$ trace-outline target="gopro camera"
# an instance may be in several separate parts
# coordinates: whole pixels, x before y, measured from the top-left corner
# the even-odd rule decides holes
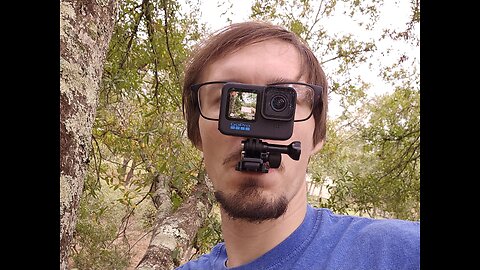
[[[252,138],[258,138],[280,140],[287,140],[292,136],[296,102],[296,92],[293,88],[284,86],[265,86],[236,83],[226,83],[222,89],[219,123],[218,127],[221,133],[228,135]]]
[[[288,154],[293,160],[299,160],[301,151],[301,145],[299,141],[294,141],[288,145],[270,144],[262,141],[262,139],[286,140],[292,137],[296,104],[296,91],[291,87],[270,85],[266,86],[255,85],[236,83],[226,83],[222,89],[218,129],[224,134],[234,136],[247,137],[242,142],[242,148],[241,159],[236,166],[236,170],[241,171],[268,173],[270,168],[278,168],[281,164],[281,154]]]

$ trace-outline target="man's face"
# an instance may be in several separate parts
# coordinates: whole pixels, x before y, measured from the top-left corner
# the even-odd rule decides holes
[[[293,135],[289,140],[285,141],[264,140],[264,142],[287,145],[294,141],[300,141],[302,150],[300,160],[293,160],[287,155],[282,154],[282,162],[280,167],[276,169],[270,168],[268,173],[242,172],[235,170],[235,166],[241,160],[241,141],[245,138],[224,135],[218,131],[218,122],[199,118],[199,127],[201,138],[201,143],[198,147],[202,150],[208,175],[212,181],[217,199],[228,214],[236,218],[241,218],[251,221],[258,221],[275,218],[284,213],[286,206],[294,197],[306,201],[305,179],[307,166],[309,157],[316,151],[320,149],[321,143],[315,148],[313,144],[313,134],[315,125],[313,116],[306,121],[294,123]],[[246,46],[208,65],[202,73],[201,82],[214,81],[231,81],[249,84],[264,85],[282,80],[287,81],[303,81],[300,72],[300,56],[294,46],[279,40],[270,40]]]

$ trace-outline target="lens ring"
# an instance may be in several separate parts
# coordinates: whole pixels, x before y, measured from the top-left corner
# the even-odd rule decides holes
[[[274,111],[279,112],[284,111],[287,106],[287,99],[282,95],[277,95],[273,96],[270,103],[271,107]]]

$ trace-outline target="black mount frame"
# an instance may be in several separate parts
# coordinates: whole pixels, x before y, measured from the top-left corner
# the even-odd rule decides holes
[[[281,163],[281,154],[288,154],[293,160],[299,160],[301,152],[301,144],[299,141],[295,141],[288,145],[269,144],[257,138],[248,138],[242,141],[243,148],[242,153],[242,159],[238,163],[236,167],[236,171],[246,171],[267,173],[270,168],[278,168]]]

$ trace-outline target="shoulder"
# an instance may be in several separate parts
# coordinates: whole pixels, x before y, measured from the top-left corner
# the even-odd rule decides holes
[[[349,235],[353,238],[363,242],[372,242],[377,244],[382,243],[392,243],[409,242],[415,245],[419,245],[420,235],[420,222],[397,219],[381,219],[348,215],[342,215],[333,213],[331,210],[325,209],[319,209],[323,212],[322,217],[328,219],[332,225],[339,226],[343,228],[345,234]]]
[[[221,257],[224,252],[224,243],[222,242],[213,247],[211,251],[209,253],[202,255],[196,259],[189,261],[186,263],[175,269],[176,270],[193,270],[210,269],[214,269],[214,266],[217,260]]]
[[[323,243],[330,242],[332,247],[331,255],[337,258],[344,258],[340,260],[332,259],[334,261],[343,265],[352,266],[357,265],[358,269],[418,269],[420,257],[420,222],[395,219],[378,219],[348,215],[336,214],[326,208],[317,210],[322,221],[319,229],[323,238]]]
[[[364,225],[360,226],[353,239],[353,245],[358,254],[364,254],[368,260],[377,262],[381,265],[391,267],[396,267],[409,265],[413,269],[418,269],[420,262],[420,223],[418,222],[394,219],[366,219]]]
[[[335,214],[330,209],[322,208],[315,208],[319,216],[320,215],[322,220],[336,226],[343,225],[343,226],[347,233],[355,234],[359,237],[369,237],[374,236],[381,239],[397,238],[404,238],[411,239],[415,241],[419,240],[420,234],[420,221],[412,221],[397,219],[380,219],[365,217],[350,215]]]
[[[398,243],[409,244],[415,246],[419,246],[420,238],[420,222],[403,220],[393,219],[372,219],[364,225],[359,231],[359,237],[367,239],[367,238],[377,242],[391,243],[393,244]]]

